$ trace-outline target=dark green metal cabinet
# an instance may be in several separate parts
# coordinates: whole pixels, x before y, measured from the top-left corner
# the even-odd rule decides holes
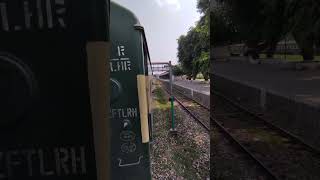
[[[111,70],[111,84],[112,90],[110,114],[112,127],[112,179],[118,180],[122,179],[135,180],[151,179],[149,149],[149,143],[142,143],[141,126],[140,122],[139,103],[137,84],[137,74],[144,75],[148,74],[148,63],[147,48],[143,31],[138,20],[133,13],[117,4],[111,3],[110,27],[111,49],[110,72]]]
[[[102,160],[109,159],[101,156],[97,159],[95,152],[94,131],[90,101],[90,97],[88,77],[88,54],[86,48],[88,44],[97,42],[105,44],[109,41],[109,33],[108,16],[109,2],[104,0],[0,0],[0,179],[21,180],[98,180],[96,160]],[[108,51],[107,47],[102,49]],[[106,80],[100,82],[106,83]]]

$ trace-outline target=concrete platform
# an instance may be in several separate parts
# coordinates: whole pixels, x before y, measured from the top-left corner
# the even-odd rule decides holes
[[[201,81],[197,80],[180,80],[176,79],[174,82],[175,84],[189,89],[193,89],[194,90],[202,93],[208,95],[210,95],[210,82]]]
[[[210,106],[210,84],[206,82],[207,83],[197,81],[193,81],[193,82],[185,80],[181,80],[179,81],[174,81],[174,88],[181,92],[190,98],[194,99],[195,100],[201,104],[209,108]],[[161,80],[166,87],[169,88],[169,81],[165,80]]]
[[[299,136],[307,142],[315,146],[320,147],[320,70],[309,69],[307,70],[284,69],[277,64],[252,64],[242,61],[228,61],[224,62],[216,62],[212,63],[211,80],[213,84],[212,89],[220,92],[259,113],[263,113],[267,116],[271,117],[274,123],[291,132]]]

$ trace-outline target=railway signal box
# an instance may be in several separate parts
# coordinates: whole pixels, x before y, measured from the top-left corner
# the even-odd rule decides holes
[[[0,179],[21,180],[85,180],[106,179],[108,153],[107,149],[108,139],[105,132],[109,132],[106,119],[100,119],[96,117],[100,112],[99,104],[106,104],[103,109],[105,115],[109,111],[107,105],[108,100],[106,96],[108,88],[107,78],[108,66],[105,62],[108,56],[109,29],[108,25],[109,3],[103,0],[0,0],[0,137]],[[105,92],[101,94],[94,89],[101,89]],[[95,98],[91,97],[90,91],[95,92]],[[96,99],[103,99],[98,103]]]

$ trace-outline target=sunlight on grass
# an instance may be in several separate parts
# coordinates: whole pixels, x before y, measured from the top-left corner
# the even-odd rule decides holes
[[[186,105],[189,107],[196,107],[194,108],[200,107],[197,103],[193,102],[189,103]]]
[[[270,143],[270,144],[279,145],[283,144],[283,139],[279,138],[279,136],[268,133],[269,132],[262,131],[258,129],[249,129],[247,130],[250,134],[252,134],[250,133],[255,134],[256,138],[262,140],[262,141]]]
[[[156,99],[156,104],[157,108],[161,109],[165,109],[170,108],[170,104],[168,100],[167,98],[166,100],[165,93],[162,88],[158,86],[154,91]]]

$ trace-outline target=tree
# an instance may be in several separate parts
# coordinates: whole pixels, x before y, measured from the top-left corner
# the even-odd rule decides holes
[[[199,70],[203,75],[205,80],[207,81],[209,79],[210,63],[210,30],[209,32],[210,26],[209,27],[210,21],[210,17],[208,12],[205,16],[202,16],[195,29],[195,30],[199,35],[199,39],[198,43],[200,44],[200,49],[198,49],[198,52],[200,52],[196,57],[196,61],[198,62],[198,66]]]
[[[281,40],[285,38],[288,34],[292,34],[301,50],[301,53],[305,60],[312,60],[314,55],[313,48],[314,44],[319,44],[320,34],[319,32],[320,26],[319,14],[320,4],[318,0],[303,0],[305,1],[297,0],[244,0],[240,1],[236,0],[216,0],[219,6],[224,7],[224,12],[221,14],[226,14],[230,21],[236,29],[238,38],[244,40],[248,49],[247,54],[250,54],[256,58],[262,50],[266,49],[268,57],[272,57],[276,48],[277,43]]]
[[[182,65],[176,65],[172,67],[172,71],[174,76],[181,76],[185,74],[182,67],[180,66]]]
[[[292,25],[292,33],[301,51],[301,55],[302,55],[305,61],[312,60],[314,59],[314,47],[319,39],[320,12],[319,11],[320,7],[320,3],[315,0],[311,0],[299,1],[295,0],[291,2],[294,6],[291,11],[292,16],[289,19]]]
[[[202,73],[205,80],[205,81],[209,80],[210,64],[210,53],[208,52],[202,52],[200,56],[197,60],[198,64],[199,62],[200,72]]]
[[[192,74],[193,67],[192,66],[192,58],[193,60],[192,53],[192,45],[191,47],[192,40],[190,37],[190,30],[187,35],[181,35],[178,40],[178,52],[177,57],[178,55],[178,61],[181,65],[188,78],[191,78]]]
[[[199,12],[204,14],[208,13],[210,6],[210,0],[198,0],[197,4],[197,8]]]
[[[178,39],[178,62],[180,63],[183,70],[188,77],[195,79],[197,74],[201,72],[204,76],[208,74],[209,70],[209,56],[210,44],[209,39],[210,41],[209,24],[209,0],[198,0],[198,10],[202,15],[199,21],[197,22],[195,27],[191,27],[186,35],[181,35]]]
[[[240,36],[235,34],[237,34],[236,28],[233,25],[230,18],[227,15],[224,9],[220,7],[215,7],[210,13],[210,35],[211,33],[210,40],[210,44],[213,46],[219,46],[228,44],[230,42],[235,42],[238,40],[235,38]]]

